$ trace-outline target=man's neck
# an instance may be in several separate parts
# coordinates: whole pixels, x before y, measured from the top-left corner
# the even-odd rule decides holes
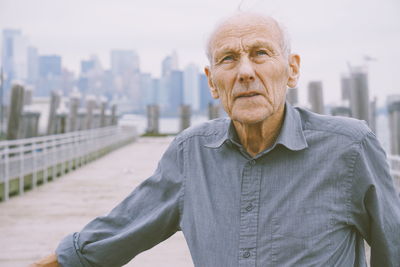
[[[284,117],[284,104],[278,111],[264,121],[254,124],[245,124],[237,121],[233,121],[234,126],[237,133],[240,141],[243,147],[245,148],[249,155],[253,157],[273,145],[277,138],[280,132],[281,127],[283,123]]]

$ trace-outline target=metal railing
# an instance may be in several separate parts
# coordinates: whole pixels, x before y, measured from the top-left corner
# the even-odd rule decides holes
[[[48,182],[48,180],[53,179],[81,166],[86,163],[103,155],[123,145],[133,141],[137,138],[137,133],[135,127],[125,127],[112,126],[108,127],[68,133],[15,140],[0,141],[0,198],[4,201],[9,199],[10,195],[19,194],[23,194],[26,189],[34,188],[39,184]]]

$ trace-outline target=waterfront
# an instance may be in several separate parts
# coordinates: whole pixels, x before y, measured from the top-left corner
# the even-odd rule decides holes
[[[0,266],[9,267],[15,267],[26,266],[36,260],[54,251],[59,241],[67,234],[79,230],[88,222],[96,216],[108,213],[110,209],[118,203],[144,179],[152,174],[160,157],[172,138],[167,136],[166,138],[141,138],[136,142],[111,153],[75,171],[60,177],[50,183],[27,192],[22,196],[14,197],[6,202],[0,203],[0,248]],[[141,254],[126,266],[131,267],[146,267],[163,266],[168,267],[193,266],[183,235],[179,232],[166,241],[148,251]]]

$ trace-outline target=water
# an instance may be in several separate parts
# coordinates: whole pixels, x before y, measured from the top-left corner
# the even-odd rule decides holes
[[[125,114],[119,121],[119,125],[126,126],[132,126],[132,125],[136,126],[138,133],[142,134],[146,132],[147,124],[147,120],[146,116],[133,114]],[[171,118],[160,118],[159,125],[159,129],[160,133],[175,134],[179,132],[179,117],[173,117]],[[209,119],[205,116],[192,116],[191,121],[191,126],[199,124],[204,122]]]

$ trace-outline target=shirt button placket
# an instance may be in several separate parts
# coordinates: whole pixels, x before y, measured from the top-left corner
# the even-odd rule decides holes
[[[261,176],[261,169],[257,167],[255,159],[248,161],[244,168],[242,175],[241,200],[239,243],[239,267],[256,267],[256,259],[258,224],[258,211],[259,199]]]

